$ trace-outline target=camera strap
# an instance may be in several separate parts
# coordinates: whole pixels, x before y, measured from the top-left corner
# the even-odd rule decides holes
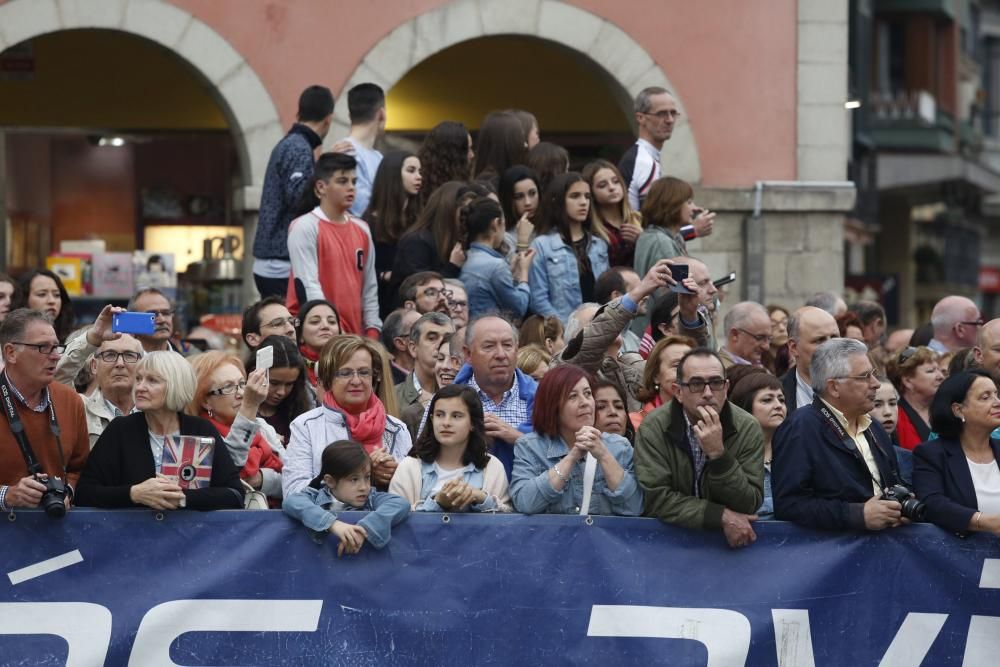
[[[854,439],[850,437],[841,423],[822,400],[816,396],[813,405],[823,417],[828,427],[832,429],[845,447],[850,451],[877,488],[881,489],[890,486],[894,482],[890,480],[885,480],[881,483],[873,474],[859,449]],[[886,455],[868,428],[862,433],[873,453],[877,450]]]
[[[0,374],[0,393],[3,399],[4,407],[4,413],[10,425],[11,430],[18,444],[30,475],[35,475],[42,472],[42,466],[36,458],[25,433],[23,424],[19,417],[12,395],[13,391],[5,371]],[[49,423],[51,431],[55,437],[61,465],[63,470],[64,480],[67,473],[66,465],[60,437],[61,432],[57,420],[53,402],[49,389],[45,388],[46,396],[48,401]]]

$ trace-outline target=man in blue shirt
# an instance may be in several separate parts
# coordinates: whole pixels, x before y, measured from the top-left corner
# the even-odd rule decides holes
[[[348,105],[351,124],[350,133],[344,141],[351,145],[353,154],[357,161],[356,177],[357,176],[355,201],[350,210],[352,214],[359,217],[363,215],[369,204],[375,176],[382,159],[382,154],[374,148],[375,142],[384,133],[386,122],[385,94],[381,87],[372,83],[361,83],[348,90]]]

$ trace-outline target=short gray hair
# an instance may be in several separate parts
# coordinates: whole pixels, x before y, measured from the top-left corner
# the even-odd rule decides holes
[[[173,302],[159,289],[152,287],[143,287],[134,293],[130,299],[127,306],[128,311],[135,311],[135,302],[141,297],[147,294],[153,294],[158,295],[167,300],[172,309],[174,305]]]
[[[19,308],[9,312],[0,325],[0,346],[18,341],[23,338],[27,329],[31,323],[37,321],[52,326],[52,320],[44,313],[40,311],[26,308]]]
[[[441,326],[453,325],[451,318],[446,314],[435,311],[426,313],[416,320],[412,326],[409,333],[409,341],[415,344],[419,343],[424,326],[429,323]]]
[[[814,294],[810,299],[806,301],[804,305],[818,308],[835,316],[837,301],[840,298],[834,292],[827,291]]]
[[[581,321],[579,315],[582,310],[589,308],[600,309],[600,304],[592,302],[588,302],[582,304],[575,309],[568,317],[564,331],[564,340],[569,341],[576,337],[586,326]]]
[[[634,111],[638,113],[647,113],[651,107],[651,97],[656,95],[667,94],[673,95],[669,90],[662,87],[652,86],[643,89],[638,93],[634,101]]]
[[[848,338],[833,338],[823,343],[817,347],[813,355],[810,366],[811,385],[815,394],[822,396],[825,392],[827,380],[845,377],[850,374],[850,358],[857,355],[867,355],[868,347],[860,341]]]
[[[458,288],[467,294],[468,292],[466,285],[460,280],[455,278],[444,278],[443,282],[447,288],[448,287]]]
[[[154,351],[146,354],[137,364],[136,373],[145,372],[162,378],[166,385],[164,407],[172,411],[181,412],[194,399],[197,383],[197,378],[194,370],[188,361],[179,353],[172,351]]]
[[[766,307],[756,302],[750,301],[745,301],[735,304],[727,313],[723,321],[724,331],[724,335],[728,336],[729,332],[734,328],[739,328],[743,326],[751,316],[755,314],[762,315],[769,318]]]

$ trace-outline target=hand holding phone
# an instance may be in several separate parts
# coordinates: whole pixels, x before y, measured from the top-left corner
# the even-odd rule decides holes
[[[155,331],[155,313],[133,312],[120,312],[114,314],[112,320],[112,333],[123,333],[143,335],[152,335]]]
[[[274,352],[273,346],[268,346],[258,349],[256,353],[256,370],[265,370],[265,377],[269,380],[269,374],[267,371],[273,366]]]

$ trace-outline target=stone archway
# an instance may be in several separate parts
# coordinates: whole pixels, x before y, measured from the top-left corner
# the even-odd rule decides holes
[[[502,4],[492,0],[459,0],[430,11],[400,25],[372,47],[349,78],[339,97],[357,83],[373,82],[388,91],[412,68],[425,59],[458,43],[482,37],[502,35],[521,35],[535,37],[565,46],[592,60],[617,85],[616,98],[631,118],[631,99],[645,86],[660,86],[672,90],[683,113],[683,99],[669,81],[665,73],[640,44],[610,21],[559,0],[506,0]],[[662,158],[670,174],[697,183],[701,177],[700,161],[690,123],[682,122],[675,128],[672,138],[664,147]],[[335,129],[330,136],[344,136],[348,129],[347,104],[338,104],[335,111]]]
[[[145,38],[160,45],[179,57],[209,84],[210,90],[229,121],[240,163],[242,189],[237,194],[237,208],[247,211],[256,211],[270,151],[284,133],[275,105],[260,79],[245,59],[218,33],[188,12],[160,0],[109,0],[98,2],[87,0],[11,0],[0,6],[0,51],[24,41],[49,33],[75,29],[103,29],[120,31]]]

